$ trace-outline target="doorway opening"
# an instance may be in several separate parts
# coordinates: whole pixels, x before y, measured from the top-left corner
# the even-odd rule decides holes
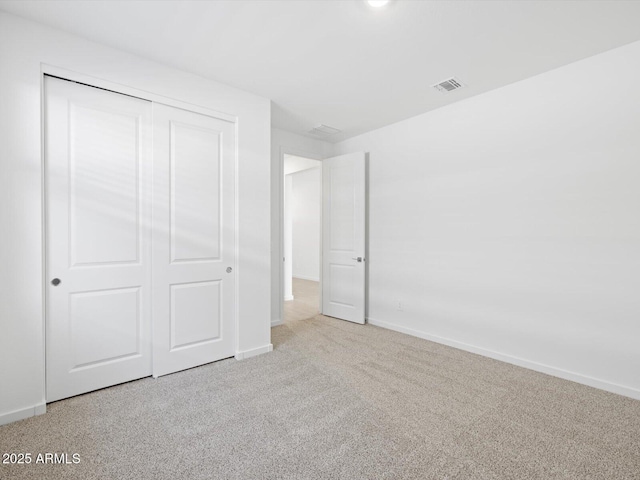
[[[308,319],[317,315],[320,310],[321,286],[322,186],[322,161],[284,153],[283,163],[284,185],[283,219],[284,249],[283,261],[284,265],[283,286],[283,318],[285,322]]]

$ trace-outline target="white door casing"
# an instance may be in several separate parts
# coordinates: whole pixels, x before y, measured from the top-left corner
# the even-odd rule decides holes
[[[366,156],[364,152],[357,152],[323,160],[322,167],[323,179],[322,224],[322,314],[358,323],[365,324],[365,294],[366,201]]]
[[[235,352],[234,328],[235,262],[235,161],[236,154],[235,124],[228,121],[160,104],[154,104],[153,245],[153,373],[155,377],[232,356]]]
[[[46,214],[46,398],[49,402],[150,375],[151,371],[150,319],[151,315],[150,262],[151,258],[150,219],[151,171],[151,102],[51,77],[45,77],[45,154]],[[56,287],[51,282],[55,277],[61,281]]]

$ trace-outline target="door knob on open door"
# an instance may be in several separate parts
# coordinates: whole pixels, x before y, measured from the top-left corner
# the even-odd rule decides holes
[[[364,260],[364,258],[362,257],[352,257],[352,259],[357,261],[358,262],[363,262]]]

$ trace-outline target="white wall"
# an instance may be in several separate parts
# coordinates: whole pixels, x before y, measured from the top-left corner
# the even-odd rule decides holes
[[[629,45],[339,143],[336,154],[362,150],[370,152],[370,322],[638,398],[640,396],[640,42]]]
[[[0,423],[42,412],[44,403],[43,229],[42,224],[41,63],[48,64],[154,94],[238,116],[239,160],[238,164],[239,224],[239,241],[240,255],[237,281],[239,296],[238,352],[240,357],[270,349],[270,183],[270,102],[265,99],[189,74],[81,39],[4,13],[0,13],[0,158],[1,165],[0,186],[0,268]]]
[[[271,132],[271,160],[272,164],[271,177],[271,200],[273,207],[271,211],[271,282],[272,287],[271,294],[271,322],[272,326],[281,324],[283,320],[282,303],[283,293],[282,289],[283,279],[282,262],[283,264],[282,235],[283,189],[284,176],[282,163],[284,155],[289,154],[319,160],[333,156],[333,145],[321,140],[310,138],[274,128]]]
[[[321,203],[321,168],[318,167],[297,172],[290,175],[292,179],[292,220],[293,248],[292,256],[293,260],[292,273],[293,277],[309,280],[320,281],[320,225]]]

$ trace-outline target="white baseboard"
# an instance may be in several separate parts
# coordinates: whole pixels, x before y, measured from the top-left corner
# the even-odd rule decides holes
[[[234,357],[238,360],[243,360],[249,358],[266,353],[273,351],[273,344],[269,344],[264,346],[249,350],[237,352]]]
[[[367,322],[372,325],[377,326],[456,348],[462,350],[477,354],[546,374],[607,391],[640,400],[640,390],[584,375],[506,354],[431,334],[399,325],[394,323],[368,318]]]
[[[284,297],[284,301],[290,301],[294,300],[294,296],[292,295],[290,296],[286,296]]]
[[[46,413],[46,404],[42,403],[34,406],[19,410],[3,414],[0,414],[0,425],[3,425],[38,415]]]
[[[293,278],[297,278],[299,279],[312,281],[319,282],[319,278],[317,277],[312,277],[300,275],[293,274],[295,275],[292,275]]]
[[[271,322],[271,327],[279,326],[280,325],[284,324],[284,321],[281,319],[273,319]]]

